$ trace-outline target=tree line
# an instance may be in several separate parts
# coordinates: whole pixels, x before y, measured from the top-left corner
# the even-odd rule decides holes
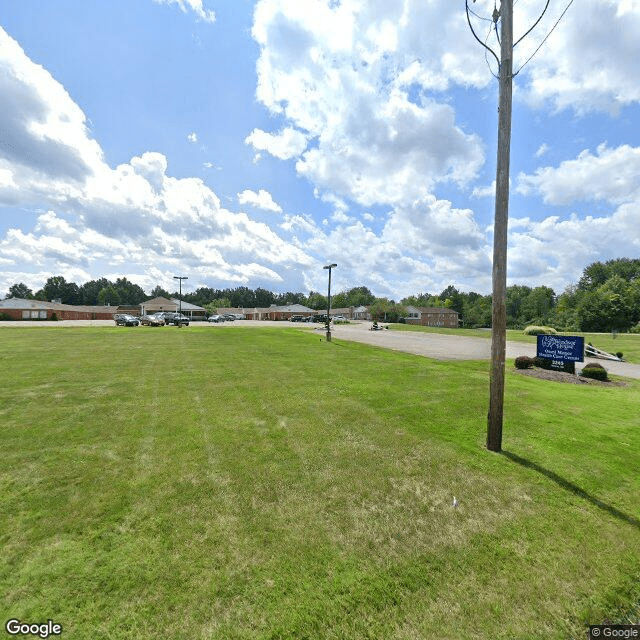
[[[515,285],[507,288],[507,327],[518,330],[532,324],[552,326],[561,331],[590,331],[594,332],[625,331],[637,326],[640,321],[640,259],[623,258],[604,262],[595,262],[586,267],[577,284],[569,286],[559,297],[549,286],[532,287]],[[463,326],[472,328],[491,327],[492,297],[473,292],[462,292],[451,285],[438,294],[425,293],[410,296],[399,301],[375,297],[367,287],[359,286],[332,295],[332,308],[373,306],[377,315],[392,322],[406,315],[406,306],[451,308],[460,314]],[[43,288],[34,293],[23,282],[11,286],[7,297],[47,300],[59,299],[62,303],[77,305],[136,305],[154,297],[178,298],[178,291],[170,292],[157,285],[148,295],[140,286],[120,277],[114,282],[104,278],[87,282],[81,285],[66,281],[61,275],[48,278]],[[213,312],[220,307],[268,307],[272,305],[301,304],[317,310],[327,309],[327,297],[313,290],[307,295],[300,292],[275,293],[262,288],[253,289],[242,287],[218,289],[203,287],[181,295],[184,301],[203,307]]]

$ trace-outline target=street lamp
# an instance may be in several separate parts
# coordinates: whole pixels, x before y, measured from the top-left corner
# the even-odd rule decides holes
[[[177,327],[181,327],[182,322],[181,317],[182,319],[181,302],[181,288],[182,280],[185,280],[189,278],[186,276],[175,276],[172,278],[180,280],[179,281],[179,286],[180,290],[179,295],[179,313],[180,319],[178,320]]]
[[[326,338],[329,343],[331,341],[330,320],[331,298],[331,270],[338,265],[333,263],[323,267],[324,269],[328,269],[329,273],[328,280],[328,297],[327,295],[328,302],[327,313],[326,334]]]

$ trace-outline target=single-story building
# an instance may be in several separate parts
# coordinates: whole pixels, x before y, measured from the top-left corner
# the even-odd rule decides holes
[[[164,312],[178,312],[178,303],[161,296],[141,303],[140,306],[141,315],[146,315]]]
[[[372,320],[371,315],[367,306],[359,306],[354,308],[353,312],[352,319],[361,320]]]
[[[411,324],[434,327],[459,328],[459,313],[449,308],[437,307],[419,307],[407,306],[407,314],[405,318],[407,324]]]
[[[245,308],[236,310],[232,309],[218,309],[219,313],[243,313],[246,319],[257,320],[288,320],[294,315],[300,315],[307,317],[314,315],[318,312],[308,307],[298,304],[291,304],[289,305],[272,305],[267,308]]]
[[[111,320],[118,311],[117,307],[107,306],[70,305],[61,303],[17,298],[0,299],[0,314],[5,314],[15,320],[50,320],[55,316],[59,320]]]
[[[183,300],[181,303],[179,299],[171,299],[171,301],[177,304],[177,309],[182,311],[182,314],[188,317],[193,321],[206,320],[207,314],[207,310],[202,307],[189,303]]]

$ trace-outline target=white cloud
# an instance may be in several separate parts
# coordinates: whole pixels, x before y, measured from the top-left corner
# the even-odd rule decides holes
[[[588,150],[583,151],[576,159],[564,161],[557,167],[545,167],[537,170],[534,175],[519,174],[517,191],[526,195],[536,192],[542,195],[544,202],[552,204],[568,204],[576,201],[601,200],[616,204],[640,199],[640,148],[623,145],[611,150],[605,144],[598,146],[596,156]]]
[[[216,16],[214,11],[210,10],[204,9],[202,0],[153,0],[157,3],[171,5],[175,4],[185,13],[189,10],[193,11],[200,19],[211,23],[215,22]]]
[[[298,156],[303,152],[307,145],[307,136],[298,130],[288,127],[276,134],[272,134],[259,129],[254,129],[245,140],[245,143],[250,144],[258,151],[266,151],[270,154],[280,159],[284,160]],[[256,160],[260,160],[260,154],[256,154]]]
[[[380,2],[370,3],[348,0],[330,6],[319,0],[300,3],[295,0],[262,0],[256,5],[253,35],[262,48],[258,64],[258,99],[275,114],[282,114],[294,127],[307,131],[318,143],[298,157],[297,170],[321,189],[368,206],[375,203],[398,204],[429,196],[436,184],[444,182],[466,183],[474,177],[485,159],[481,139],[456,125],[454,108],[422,92],[418,102],[409,95],[412,85],[422,81],[422,90],[446,88],[451,80],[469,83],[487,83],[473,72],[481,68],[460,12],[452,12],[449,3]],[[423,24],[437,24],[441,27],[425,38]]]
[[[640,101],[640,69],[636,62],[640,55],[640,6],[637,0],[584,0],[571,6],[548,39],[525,68],[523,75],[527,74],[526,98],[536,105],[549,100],[557,109],[571,108],[579,113],[595,111],[616,112],[623,106]],[[526,61],[553,26],[568,3],[552,3],[551,9],[539,27],[518,45],[515,68]],[[516,7],[514,15],[521,17],[516,33],[524,33],[526,24],[532,24],[540,8],[539,3],[532,3],[528,6],[521,4]]]
[[[571,282],[575,283],[586,265],[598,260],[603,261],[622,256],[637,256],[640,252],[640,237],[636,231],[640,226],[640,217],[637,203],[622,204],[611,216],[581,218],[574,214],[566,220],[552,215],[538,222],[526,219],[512,226],[509,236],[509,277],[511,282],[547,284],[559,293]]]
[[[196,133],[197,132],[192,132],[188,134],[187,139],[190,143],[194,144],[198,142],[198,137]]]
[[[535,157],[539,158],[546,154],[549,150],[550,148],[548,144],[544,143],[536,150]]]
[[[238,194],[238,202],[241,204],[248,204],[254,207],[268,211],[279,213],[282,213],[282,208],[273,200],[272,196],[268,191],[261,189],[257,192],[248,189]]]
[[[0,27],[0,92],[2,99],[2,135],[0,139],[0,202],[12,204],[26,200],[36,200],[43,194],[52,199],[65,198],[78,193],[85,181],[103,165],[102,151],[90,135],[84,114],[67,93],[43,68],[29,60],[17,43]]]
[[[0,113],[0,129],[8,133],[0,145],[0,204],[27,207],[36,202],[47,209],[30,232],[10,228],[0,240],[0,260],[4,264],[0,287],[27,280],[30,272],[47,270],[69,276],[87,275],[93,270],[106,271],[106,265],[121,264],[144,275],[153,265],[169,272],[182,266],[203,279],[248,283],[251,278],[262,278],[263,284],[283,282],[279,271],[297,274],[314,262],[309,255],[274,232],[269,226],[224,208],[216,194],[199,178],[173,178],[168,172],[168,159],[158,152],[146,152],[114,168],[108,167],[98,144],[89,137],[85,116],[61,86],[45,70],[31,62],[13,40],[0,30],[0,81],[6,106]],[[277,206],[266,191],[257,192],[258,203],[276,210]]]

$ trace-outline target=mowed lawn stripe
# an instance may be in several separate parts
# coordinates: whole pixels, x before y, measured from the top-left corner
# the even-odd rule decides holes
[[[58,620],[73,638],[193,637],[198,638],[562,638],[583,635],[584,626],[632,609],[640,598],[640,505],[638,405],[640,385],[593,389],[507,375],[504,456],[484,450],[488,363],[446,363],[337,340],[328,345],[316,335],[289,329],[243,329],[222,331],[195,327],[2,330],[2,353],[11,354],[12,380],[0,390],[3,458],[0,467],[2,510],[0,578],[5,619]]]

